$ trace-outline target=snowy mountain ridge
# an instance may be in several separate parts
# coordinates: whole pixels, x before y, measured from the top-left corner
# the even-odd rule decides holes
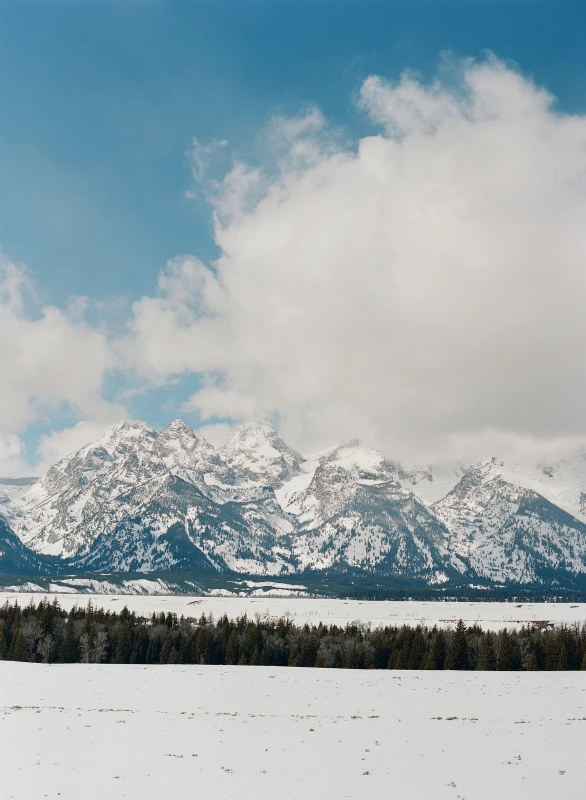
[[[586,576],[586,455],[531,470],[492,459],[472,467],[437,476],[431,468],[406,468],[354,440],[306,458],[287,445],[268,421],[241,426],[224,446],[216,449],[180,419],[158,432],[142,422],[123,423],[99,439],[62,459],[32,486],[7,486],[0,498],[0,513],[16,539],[9,541],[13,562],[21,545],[29,554],[25,563],[37,563],[32,555],[54,557],[74,568],[92,571],[144,572],[181,569],[226,570],[259,575],[286,575],[308,570],[357,569],[383,575],[440,583],[453,579],[478,578],[491,582],[542,583],[570,576]]]

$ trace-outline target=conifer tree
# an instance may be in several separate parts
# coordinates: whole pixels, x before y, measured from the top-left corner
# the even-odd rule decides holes
[[[13,637],[10,650],[8,657],[11,660],[20,661],[24,661],[28,660],[28,649],[23,632],[19,629],[14,637]]]
[[[325,668],[327,665],[323,654],[320,649],[318,652],[314,666],[317,668]]]
[[[511,671],[521,669],[521,655],[517,637],[509,633],[507,629],[504,629],[501,634],[498,648],[497,665],[497,670],[502,671]]]
[[[457,624],[455,632],[451,642],[446,662],[446,669],[455,670],[468,670],[470,667],[467,647],[466,630],[466,624],[460,619]]]
[[[62,651],[62,661],[65,663],[75,663],[79,661],[79,651],[78,642],[76,637],[74,613],[73,610],[69,613],[65,627],[65,633]]]
[[[192,620],[162,613],[144,619],[126,609],[118,613],[95,608],[75,609],[68,614],[55,604],[42,601],[35,607],[33,602],[23,610],[7,602],[0,609],[0,641],[3,657],[21,660],[37,659],[75,662],[80,660],[113,663],[226,663],[348,668],[457,669],[540,669],[563,670],[586,669],[586,627],[525,628],[520,632],[501,631],[498,635],[484,631],[477,625],[467,628],[461,620],[453,633],[421,625],[416,628],[390,626],[373,630],[355,623],[342,627],[327,624],[296,626],[291,619],[274,620],[259,617],[252,621],[244,617],[231,622],[225,615],[216,622],[209,617],[202,626]]]
[[[444,668],[446,657],[446,639],[444,630],[440,629],[435,632],[430,650],[427,656],[424,668],[432,670],[443,670]]]
[[[486,632],[483,637],[479,653],[478,666],[478,670],[487,671],[495,671],[497,667],[497,662],[494,644],[494,638],[491,632]]]
[[[562,637],[560,643],[559,641],[557,664],[556,665],[556,670],[561,671],[567,671],[570,667],[570,655],[568,646],[566,641]]]
[[[132,628],[130,623],[127,621],[119,628],[115,649],[114,663],[128,663],[133,650],[132,633]]]
[[[424,665],[426,653],[426,642],[421,628],[419,625],[415,631],[411,644],[408,660],[408,669],[421,669]]]
[[[533,648],[529,653],[526,664],[526,671],[538,671],[538,664],[536,654]]]
[[[226,664],[238,664],[240,656],[239,637],[238,631],[234,628],[231,632],[226,645]]]
[[[169,658],[172,648],[173,650],[172,638],[170,634],[168,634],[164,641],[162,648],[161,648],[159,660],[162,665],[168,663]]]

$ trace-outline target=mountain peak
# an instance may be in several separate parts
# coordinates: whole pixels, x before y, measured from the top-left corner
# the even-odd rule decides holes
[[[191,439],[197,439],[198,437],[190,426],[184,421],[180,419],[175,419],[168,424],[159,434],[159,437],[177,437],[175,436],[187,437]]]
[[[213,448],[203,437],[199,437],[187,423],[180,419],[175,419],[166,426],[157,436],[153,446],[153,451],[167,467],[184,467],[190,469],[195,469],[213,453]]]
[[[112,436],[116,435],[121,436],[132,436],[142,432],[147,432],[153,430],[148,424],[142,421],[124,421],[114,426],[105,436]]]
[[[264,480],[270,483],[280,482],[298,471],[300,464],[303,460],[302,456],[286,444],[280,437],[274,426],[269,421],[247,422],[240,426],[221,451],[221,455],[225,462],[236,472],[251,480]]]
[[[232,440],[260,439],[264,438],[272,441],[278,438],[278,433],[275,427],[267,420],[247,422],[239,426],[233,435]]]
[[[93,449],[102,447],[112,456],[124,454],[135,448],[140,441],[145,439],[154,439],[156,436],[156,431],[144,422],[138,421],[132,421],[130,422],[122,422],[113,428],[93,444],[88,446]]]
[[[367,446],[357,439],[353,439],[340,445],[325,453],[319,460],[323,464],[327,464],[347,470],[354,471],[365,476],[380,476],[386,472],[385,460],[382,453]]]
[[[408,469],[384,459],[381,452],[357,440],[346,441],[305,460],[285,443],[273,425],[266,421],[243,424],[224,448],[216,451],[182,420],[173,420],[160,434],[141,422],[126,422],[59,462],[38,482],[22,491],[2,487],[1,510],[22,542],[40,553],[73,558],[66,568],[109,571],[169,569],[185,564],[260,574],[328,569],[336,564],[432,581],[440,579],[535,582],[584,580],[586,573],[586,459],[580,456],[527,472],[528,466],[490,458],[466,469]]]

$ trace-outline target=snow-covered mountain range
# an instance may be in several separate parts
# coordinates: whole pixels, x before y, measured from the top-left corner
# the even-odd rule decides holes
[[[159,433],[144,423],[122,423],[99,440],[60,460],[38,482],[0,482],[0,571],[55,569],[58,564],[87,572],[146,572],[181,569],[230,571],[260,575],[287,575],[309,570],[363,570],[377,575],[421,580],[429,584],[481,580],[494,583],[547,584],[586,579],[586,455],[529,470],[494,459],[438,477],[430,468],[407,469],[354,440],[307,458],[290,448],[268,422],[243,424],[225,446],[215,449],[180,419]]]

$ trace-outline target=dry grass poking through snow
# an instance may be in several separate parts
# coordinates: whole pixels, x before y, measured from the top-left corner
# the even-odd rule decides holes
[[[171,796],[219,800],[257,798],[319,800],[378,797],[403,800],[580,800],[586,784],[586,673],[467,673],[347,671],[253,667],[35,665],[2,661],[0,665],[0,700],[2,797],[8,800],[127,798],[153,800]]]

